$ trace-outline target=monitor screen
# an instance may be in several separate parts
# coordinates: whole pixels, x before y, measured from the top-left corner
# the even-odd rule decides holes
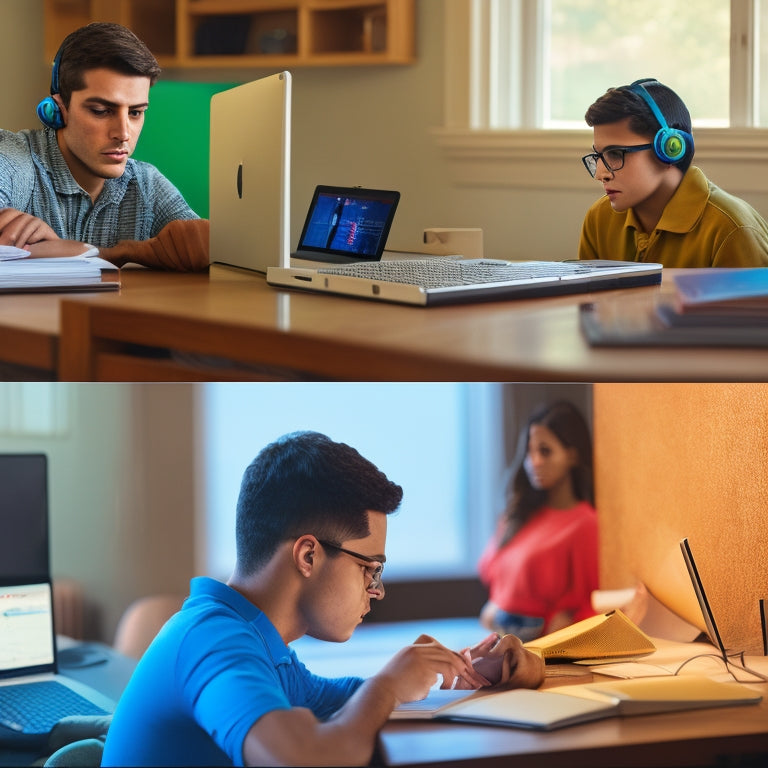
[[[0,578],[15,580],[47,578],[49,574],[48,496],[47,489],[47,457],[42,454],[0,454]]]

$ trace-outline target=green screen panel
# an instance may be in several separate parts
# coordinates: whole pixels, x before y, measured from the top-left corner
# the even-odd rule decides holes
[[[150,89],[150,105],[146,115],[144,127],[134,155],[135,159],[152,163],[178,188],[194,211],[203,218],[209,218],[209,151],[210,129],[210,99],[214,93],[233,87],[238,83],[205,83],[173,81],[159,81]]]

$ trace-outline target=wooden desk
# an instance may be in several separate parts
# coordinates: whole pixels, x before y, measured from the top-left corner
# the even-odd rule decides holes
[[[390,766],[438,766],[534,768],[623,767],[735,765],[747,768],[768,765],[768,760],[750,762],[751,755],[762,754],[768,757],[768,683],[753,686],[765,698],[759,705],[607,719],[544,733],[501,727],[413,721],[389,721],[379,735],[378,764]],[[386,623],[363,623],[346,643],[336,646],[305,636],[291,644],[299,657],[315,674],[332,677],[348,673],[365,677],[378,672],[395,652],[424,632],[456,650],[478,642],[487,632],[475,617]],[[672,669],[685,659],[714,648],[703,643],[687,644],[657,639],[658,655],[646,659],[649,663],[672,664]],[[590,668],[567,669],[574,677],[547,676],[543,687],[589,681]],[[747,665],[768,674],[768,658],[752,658]],[[700,673],[711,674],[714,668],[703,662]]]
[[[660,290],[671,290],[673,269],[666,272],[662,287],[450,307],[416,308],[348,298],[279,291],[267,285],[262,277],[210,279],[206,276],[124,269],[120,294],[68,294],[6,295],[0,301],[0,362],[27,367],[42,378],[69,380],[248,380],[292,378],[360,380],[567,381],[764,381],[768,375],[768,350],[732,349],[593,348],[584,340],[579,325],[579,305],[586,301],[649,300]]]
[[[579,304],[588,301],[602,301],[626,295],[632,302],[672,288],[671,269],[663,286],[573,296],[446,307],[418,308],[346,298],[275,290],[260,277],[212,279],[178,274],[179,282],[135,289],[128,283],[117,301],[105,301],[97,295],[63,299],[59,375],[66,380],[222,379],[287,377],[354,380],[639,381],[765,380],[768,373],[768,351],[755,349],[592,348],[584,339],[579,328]],[[195,356],[215,356],[232,361],[235,365],[185,366],[176,358],[160,360],[130,351],[130,344],[154,350],[171,350]]]
[[[389,722],[379,735],[380,761],[387,766],[470,766],[516,768],[594,768],[599,765],[614,768],[648,768],[652,766],[705,766],[728,765],[755,766],[768,764],[768,702],[765,698],[759,705],[609,719],[566,728],[548,733],[539,733],[509,728],[471,725],[410,722]]]
[[[31,378],[52,379],[57,377],[61,319],[61,304],[64,299],[83,298],[86,294],[61,292],[56,293],[3,294],[0,298],[0,365],[21,366],[27,369]],[[121,274],[122,290],[131,293],[146,289],[151,292],[171,290],[178,283],[189,284],[190,280],[197,280],[202,284],[207,284],[207,276],[170,273],[156,273],[141,269],[124,269]],[[122,294],[110,293],[88,294],[88,298],[100,303],[120,302]]]

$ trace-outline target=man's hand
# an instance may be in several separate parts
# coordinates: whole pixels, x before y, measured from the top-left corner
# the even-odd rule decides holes
[[[143,241],[124,240],[112,247],[100,249],[100,257],[120,267],[127,263],[135,263],[149,268],[173,271],[203,271],[209,267],[209,221],[201,219],[179,220],[171,222],[162,229],[156,237]]]
[[[511,634],[500,637],[494,632],[476,645],[463,652],[471,657],[474,670],[485,679],[484,686],[490,685],[511,688],[521,687],[536,688],[544,681],[544,661],[539,655],[525,649],[520,639]],[[455,688],[466,688],[464,681],[458,680]]]
[[[442,688],[451,688],[456,680],[461,680],[466,688],[472,689],[481,687],[484,683],[483,679],[475,672],[468,656],[449,649],[428,635],[421,635],[414,644],[407,646],[397,653],[383,669],[375,677],[391,691],[395,699],[395,707],[403,702],[423,699],[438,679],[442,677]]]
[[[48,240],[58,240],[58,236],[48,224],[41,219],[18,210],[10,208],[0,209],[0,245],[8,245],[23,249],[28,251],[30,245]]]

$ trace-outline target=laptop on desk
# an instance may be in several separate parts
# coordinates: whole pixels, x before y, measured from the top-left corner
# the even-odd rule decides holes
[[[659,284],[663,265],[601,260],[564,262],[517,262],[489,259],[453,259],[445,257],[432,257],[425,259],[409,259],[316,268],[268,268],[266,281],[273,286],[422,306],[429,306],[561,295]]]
[[[286,71],[214,94],[211,99],[210,164],[210,263],[265,274],[268,268],[296,264],[303,266],[381,260],[400,197],[399,192],[355,187],[320,185],[315,188],[296,251],[290,252],[291,103],[292,93],[292,75]]]
[[[52,589],[50,580],[41,578],[34,581],[18,584],[0,583],[0,743],[21,746],[44,744],[50,731],[65,716],[106,716],[114,711],[115,703],[95,690],[59,673],[53,611]]]
[[[63,717],[71,715],[106,715],[113,711],[115,703],[89,687],[58,673],[52,588],[49,572],[47,461],[45,454],[0,454],[0,743],[22,748],[34,748],[45,743],[52,727]]]
[[[211,99],[209,204],[210,208],[210,262],[266,274],[267,267],[290,264],[290,198],[291,74],[286,71],[214,94]]]
[[[320,185],[316,187],[305,220],[297,248],[291,255],[291,265],[309,267],[316,265],[337,264],[378,261],[382,258],[387,239],[401,194],[396,191],[377,190]]]

